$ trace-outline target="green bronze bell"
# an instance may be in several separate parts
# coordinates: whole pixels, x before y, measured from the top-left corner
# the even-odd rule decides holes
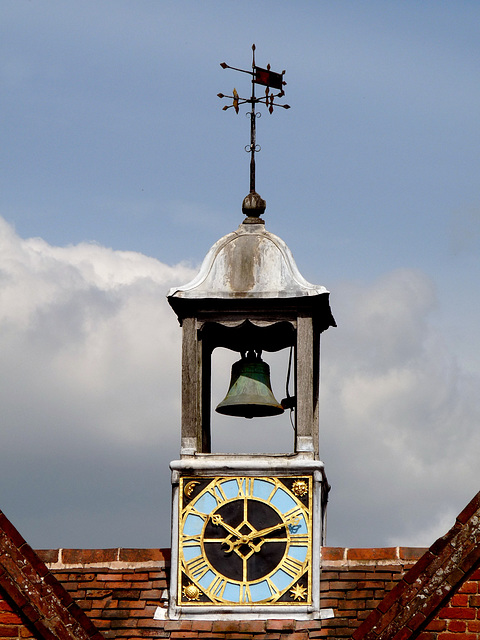
[[[224,400],[217,405],[216,411],[221,414],[248,418],[274,416],[283,413],[284,409],[274,396],[271,388],[270,377],[270,366],[260,358],[260,352],[249,351],[248,355],[242,354],[242,359],[232,364],[230,387]]]

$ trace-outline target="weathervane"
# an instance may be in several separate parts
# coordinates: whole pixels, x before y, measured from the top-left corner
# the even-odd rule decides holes
[[[251,125],[250,129],[251,133],[250,145],[245,145],[245,151],[250,153],[251,157],[250,164],[250,194],[255,193],[255,153],[260,151],[261,147],[256,144],[256,118],[261,116],[260,112],[256,113],[256,104],[265,104],[271,114],[276,106],[286,109],[291,107],[287,104],[284,105],[276,103],[274,99],[281,98],[285,95],[283,88],[286,84],[283,78],[285,70],[280,73],[272,72],[268,63],[266,70],[255,65],[255,44],[252,45],[252,71],[245,70],[232,67],[223,62],[219,65],[224,69],[228,68],[252,75],[252,93],[250,98],[241,98],[234,87],[232,96],[227,96],[221,93],[217,94],[219,98],[227,98],[232,99],[232,104],[224,106],[223,111],[233,107],[236,113],[239,114],[239,106],[245,104],[251,104],[251,111],[245,115],[250,116]],[[255,84],[266,86],[264,97],[255,97]],[[280,90],[278,93],[271,92],[271,88]]]

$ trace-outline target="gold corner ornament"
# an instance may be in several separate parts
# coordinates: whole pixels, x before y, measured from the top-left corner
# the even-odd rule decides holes
[[[308,492],[308,487],[307,483],[303,480],[296,480],[292,485],[292,491],[297,497],[301,497],[306,495]]]
[[[290,590],[291,597],[295,599],[296,600],[304,600],[306,597],[307,589],[298,583],[295,587]]]
[[[199,606],[291,605],[300,602],[307,605],[312,603],[312,475],[267,477],[263,476],[234,476],[180,477],[179,531],[179,582],[180,604],[192,607]],[[197,483],[195,494],[190,500],[187,495],[187,488],[191,488],[193,482]]]
[[[184,587],[183,590],[183,595],[188,599],[186,600],[193,601],[198,600],[201,592],[198,587],[194,584],[190,583]]]
[[[197,481],[190,481],[185,485],[184,492],[186,497],[190,498],[193,492],[195,486],[199,484],[199,482]]]

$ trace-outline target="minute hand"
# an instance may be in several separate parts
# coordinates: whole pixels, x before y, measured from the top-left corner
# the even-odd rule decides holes
[[[295,517],[291,516],[283,522],[268,528],[263,529],[249,534],[245,537],[249,540],[255,539],[255,538],[264,536],[271,532],[291,524],[296,525],[299,521],[301,517]]]

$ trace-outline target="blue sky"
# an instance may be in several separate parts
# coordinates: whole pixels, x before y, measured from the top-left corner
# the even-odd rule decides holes
[[[243,113],[224,112],[216,93],[249,92],[248,77],[220,67],[220,62],[248,69],[254,42],[258,65],[286,71],[288,111],[263,112],[257,123],[257,191],[267,200],[266,228],[286,240],[304,277],[329,289],[338,327],[324,334],[322,354],[322,455],[332,487],[327,543],[354,546],[430,544],[478,489],[480,449],[478,384],[480,375],[478,283],[480,279],[480,82],[480,8],[476,2],[381,1],[213,2],[4,0],[0,7],[1,146],[0,369],[4,441],[0,454],[0,505],[34,547],[168,546],[169,460],[178,456],[180,331],[163,297],[170,286],[188,281],[212,244],[241,223],[241,201],[248,191],[249,122]]]

